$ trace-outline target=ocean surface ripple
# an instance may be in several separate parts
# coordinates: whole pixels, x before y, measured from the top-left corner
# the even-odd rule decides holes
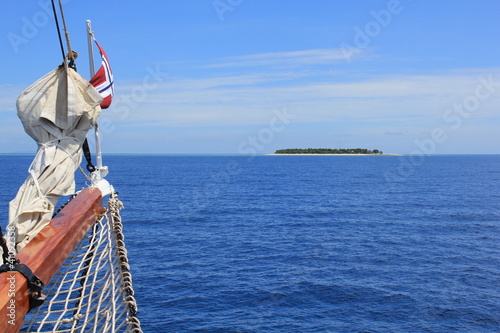
[[[141,321],[146,332],[500,332],[500,155],[426,156],[416,165],[401,164],[408,156],[109,156],[104,159],[110,170],[108,179],[118,191],[125,206],[122,215]],[[0,159],[8,173],[2,174],[2,216],[7,220],[7,206],[26,176],[31,157],[1,155]],[[398,177],[387,177],[388,172]]]

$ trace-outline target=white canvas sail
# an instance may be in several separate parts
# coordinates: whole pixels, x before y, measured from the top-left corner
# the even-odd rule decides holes
[[[19,190],[17,196],[9,204],[9,225],[17,229],[16,250],[20,251],[42,228],[50,222],[55,205],[60,196],[74,194],[74,173],[81,161],[81,148],[88,131],[92,128],[101,111],[100,104],[102,98],[92,85],[74,70],[65,66],[60,66],[37,81],[23,92],[19,97],[17,103],[18,115],[22,122],[25,130],[38,144],[38,152],[29,170],[29,176]]]

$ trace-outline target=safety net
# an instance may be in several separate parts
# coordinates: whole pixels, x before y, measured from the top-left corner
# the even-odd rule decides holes
[[[27,314],[21,332],[129,332],[138,333],[142,332],[139,320],[137,316],[137,309],[122,228],[120,211],[123,207],[122,202],[118,199],[116,194],[111,194],[108,203],[107,211],[99,217],[59,270],[45,287],[43,292],[47,297],[46,303]]]

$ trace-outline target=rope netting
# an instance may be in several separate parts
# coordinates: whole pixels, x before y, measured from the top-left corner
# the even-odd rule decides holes
[[[20,332],[119,332],[142,333],[140,323],[137,317],[137,308],[122,230],[120,211],[124,205],[113,193],[108,202],[108,210],[98,218],[93,226],[44,289],[43,293],[48,296],[44,304],[26,315],[24,325]]]

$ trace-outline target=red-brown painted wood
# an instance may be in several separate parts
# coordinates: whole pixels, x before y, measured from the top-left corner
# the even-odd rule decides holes
[[[79,193],[66,207],[21,250],[16,257],[23,264],[27,265],[32,271],[45,285],[53,276],[98,217],[104,211],[101,192],[96,188],[86,188]],[[24,317],[29,309],[29,303],[27,281],[20,273],[1,273],[0,278],[0,333],[18,332],[22,325]]]

